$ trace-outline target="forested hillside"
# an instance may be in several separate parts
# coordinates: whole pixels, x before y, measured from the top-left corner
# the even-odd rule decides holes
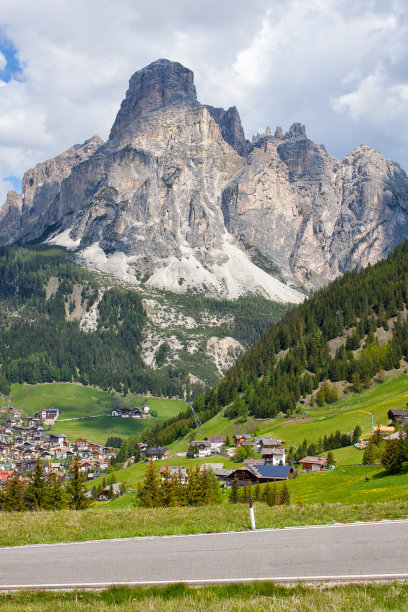
[[[408,241],[403,241],[387,259],[360,271],[347,272],[300,305],[292,308],[240,357],[219,384],[196,400],[195,407],[203,422],[213,416],[224,406],[230,405],[227,412],[231,417],[241,412],[261,418],[274,417],[280,413],[291,414],[295,412],[299,400],[312,397],[320,402],[331,401],[336,392],[334,382],[347,381],[353,385],[355,391],[360,391],[375,375],[400,367],[402,358],[408,358],[408,321],[406,317],[408,298]],[[157,443],[167,443],[186,433],[195,424],[187,412],[155,432]]]
[[[8,393],[11,383],[79,382],[117,391],[181,397],[215,383],[243,348],[250,346],[273,321],[279,319],[288,307],[257,296],[246,296],[234,301],[210,299],[200,295],[175,295],[164,292],[147,292],[143,285],[137,290],[124,286],[117,279],[81,268],[64,249],[41,245],[28,248],[0,247],[0,392]],[[150,310],[146,315],[146,303]]]
[[[31,250],[5,247],[0,250],[0,294],[1,304],[0,335],[1,391],[8,393],[10,383],[25,382],[32,384],[55,381],[73,381],[96,385],[104,389],[114,388],[118,391],[147,392],[170,396],[182,394],[186,381],[186,373],[170,367],[155,371],[145,366],[140,355],[140,345],[146,317],[140,296],[134,291],[115,286],[104,291],[98,306],[98,320],[95,330],[86,332],[81,328],[78,320],[69,318],[78,306],[73,290],[75,285],[80,288],[79,302],[83,310],[89,312],[99,295],[98,281],[96,277],[68,260],[63,250],[53,249]]]

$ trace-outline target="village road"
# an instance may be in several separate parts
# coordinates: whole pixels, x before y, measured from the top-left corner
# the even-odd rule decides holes
[[[283,581],[394,578],[408,579],[408,520],[369,523],[275,529],[246,532],[183,536],[151,537],[63,544],[39,545],[0,549],[0,589],[46,586],[57,588],[88,586],[100,587],[119,583],[134,584],[156,584],[182,581],[192,584],[218,583],[251,580],[272,580]]]

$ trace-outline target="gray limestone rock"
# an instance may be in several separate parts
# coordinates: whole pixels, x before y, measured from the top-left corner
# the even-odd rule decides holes
[[[160,59],[134,74],[106,144],[98,136],[25,173],[22,196],[11,191],[0,213],[0,244],[25,243],[54,233],[53,241],[80,252],[85,260],[135,283],[143,275],[148,285],[180,292],[199,289],[208,295],[236,297],[247,290],[285,301],[299,301],[300,295],[277,281],[276,277],[311,290],[320,287],[344,271],[366,265],[386,256],[408,233],[408,177],[399,166],[368,146],[360,145],[341,162],[328,154],[325,148],[307,138],[304,125],[295,122],[285,134],[279,126],[272,136],[270,127],[249,142],[245,138],[237,109],[206,107],[197,101],[192,71],[175,62]]]

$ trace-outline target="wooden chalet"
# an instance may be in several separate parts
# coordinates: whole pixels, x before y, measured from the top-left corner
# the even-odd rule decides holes
[[[401,427],[403,427],[408,421],[408,409],[391,409],[388,413],[388,418],[393,422],[391,423],[395,426],[397,424]]]
[[[291,466],[257,465],[246,465],[232,471],[229,477],[230,482],[235,480],[242,484],[252,484],[263,483],[271,481],[287,480],[294,470]]]

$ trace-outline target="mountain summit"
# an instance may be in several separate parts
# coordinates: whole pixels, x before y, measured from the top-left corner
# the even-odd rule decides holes
[[[403,170],[376,150],[361,144],[341,162],[328,154],[324,146],[310,141],[302,124],[294,123],[286,133],[279,127],[272,133],[269,128],[247,141],[235,106],[226,110],[198,103],[192,72],[178,63],[161,59],[134,73],[106,144],[98,136],[25,173],[22,194],[11,193],[0,214],[0,244],[26,243],[33,240],[48,240],[76,251],[85,263],[113,273],[138,287],[142,279],[146,286],[178,292],[199,291],[209,296],[234,298],[247,292],[258,293],[276,301],[297,302],[303,299],[297,288],[317,289],[345,270],[376,262],[392,250],[408,233],[408,180]]]
[[[118,113],[110,134],[110,139],[114,138],[126,131],[135,119],[149,112],[187,100],[197,101],[196,89],[194,83],[194,75],[192,71],[186,68],[179,63],[170,61],[166,59],[160,59],[133,74],[129,82],[129,88]]]

